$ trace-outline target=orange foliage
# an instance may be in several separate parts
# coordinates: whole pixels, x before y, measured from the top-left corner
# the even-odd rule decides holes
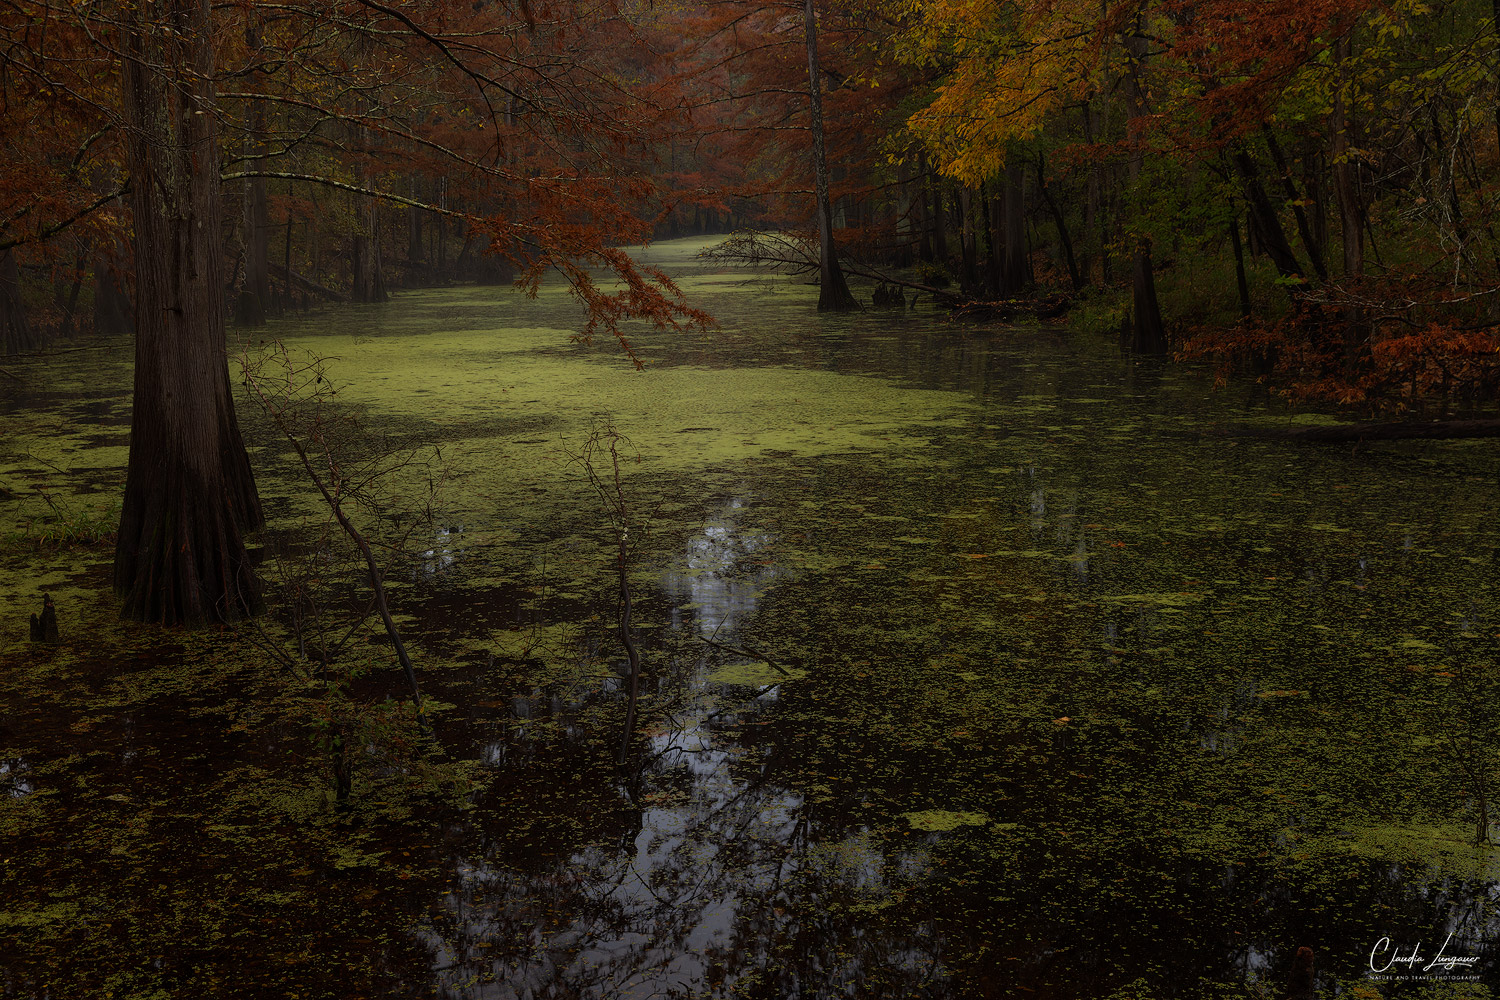
[[[1399,413],[1430,402],[1443,409],[1464,408],[1500,395],[1500,334],[1494,327],[1465,328],[1434,321],[1419,329],[1374,330],[1367,347],[1349,356],[1342,339],[1344,316],[1324,307],[1307,306],[1274,323],[1246,322],[1229,329],[1197,331],[1183,342],[1178,358],[1214,361],[1218,384],[1223,385],[1232,373],[1247,370],[1276,386],[1278,392],[1292,402],[1332,403],[1376,413]]]

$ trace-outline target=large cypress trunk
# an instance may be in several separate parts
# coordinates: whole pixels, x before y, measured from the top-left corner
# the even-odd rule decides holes
[[[126,7],[122,91],[136,257],[136,362],[129,466],[115,561],[115,583],[128,617],[171,624],[230,619],[257,610],[260,596],[241,531],[261,525],[262,517],[253,478],[235,417],[226,356],[217,114],[212,76],[212,23],[207,0],[167,0]]]

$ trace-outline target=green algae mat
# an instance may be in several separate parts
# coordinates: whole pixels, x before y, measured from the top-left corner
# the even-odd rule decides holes
[[[117,622],[107,583],[129,413],[129,344],[7,362],[0,411],[0,997],[50,997],[1281,997],[1298,948],[1313,949],[1319,996],[1487,998],[1499,983],[1500,622],[1495,606],[1497,455],[1488,441],[1328,448],[1203,438],[1211,424],[1303,421],[1245,390],[1213,391],[1208,374],[1129,358],[1064,326],[960,326],[926,310],[819,317],[812,287],[700,265],[698,240],[644,250],[722,324],[704,338],[632,330],[646,367],[636,371],[612,344],[574,344],[577,310],[563,290],[435,289],[279,321],[242,345],[252,359],[278,344],[325,376],[299,426],[330,431],[356,522],[380,545],[393,611],[416,663],[432,734],[424,736],[359,565],[274,426],[246,399],[240,411],[271,524],[256,541],[270,610],[258,623],[182,634]],[[619,632],[621,525],[634,640],[642,657],[639,722],[619,763],[628,684]],[[59,607],[60,642],[29,643],[25,622],[48,593]]]

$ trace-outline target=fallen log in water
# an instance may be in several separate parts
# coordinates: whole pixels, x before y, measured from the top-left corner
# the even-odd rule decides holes
[[[304,289],[336,302],[343,302],[348,301],[348,296],[311,280],[281,265],[271,264],[270,269],[282,277],[289,279]]]
[[[1273,428],[1240,426],[1222,429],[1216,433],[1222,436],[1313,442],[1350,442],[1394,440],[1477,438],[1500,437],[1500,419],[1470,419],[1466,420],[1431,421],[1361,422],[1306,426],[1291,428]]]

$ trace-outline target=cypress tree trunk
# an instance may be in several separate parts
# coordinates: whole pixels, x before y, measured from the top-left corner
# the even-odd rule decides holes
[[[226,359],[218,133],[213,76],[212,24],[208,0],[149,0],[124,9],[121,80],[137,274],[136,365],[129,466],[115,558],[115,583],[128,617],[171,624],[228,619],[258,610],[260,596],[241,532],[263,523],[259,502],[234,410]]]
[[[821,76],[818,65],[816,38],[816,22],[812,0],[804,0],[805,25],[810,84],[809,91],[820,250],[820,288],[818,306],[819,311],[845,311],[859,308],[858,304],[849,290],[842,270],[838,263],[832,232],[832,221],[821,102]]]

